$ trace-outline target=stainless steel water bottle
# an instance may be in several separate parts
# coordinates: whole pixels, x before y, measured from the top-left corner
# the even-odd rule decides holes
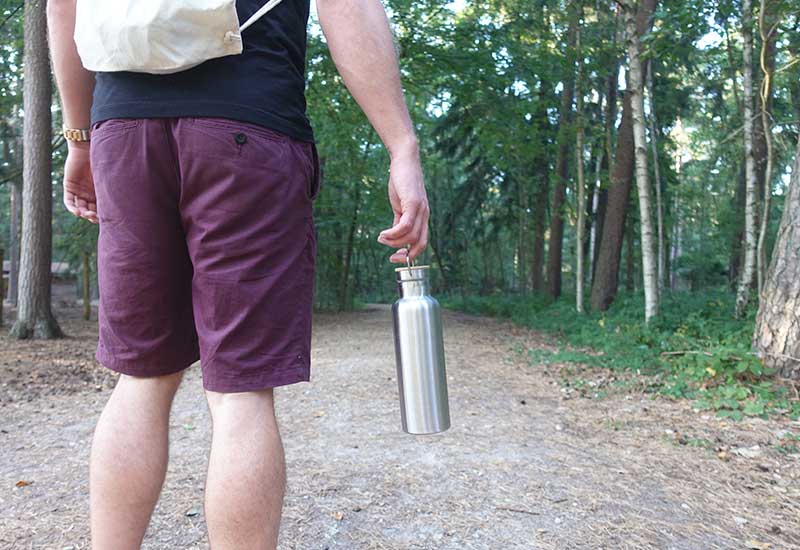
[[[392,306],[397,373],[403,430],[410,434],[430,434],[445,431],[450,427],[450,422],[441,316],[439,302],[429,294],[429,266],[414,266],[409,263],[407,267],[396,268],[399,299]]]

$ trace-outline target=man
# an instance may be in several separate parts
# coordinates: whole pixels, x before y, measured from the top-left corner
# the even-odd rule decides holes
[[[100,225],[98,272],[100,291],[98,361],[122,374],[97,424],[92,444],[90,475],[91,540],[95,550],[139,549],[163,483],[167,466],[169,412],[184,369],[200,358],[205,389],[214,427],[205,494],[205,513],[211,547],[215,550],[276,548],[285,482],[283,450],[274,415],[272,387],[309,380],[310,321],[315,245],[311,204],[319,190],[319,169],[311,128],[305,115],[304,68],[309,0],[285,0],[244,34],[244,54],[216,59],[177,74],[90,73],[82,68],[73,39],[76,0],[48,0],[51,54],[61,97],[69,152],[65,167],[64,202],[70,213]],[[390,261],[405,262],[405,245],[413,259],[426,247],[428,211],[416,137],[404,102],[390,28],[379,0],[317,0],[319,19],[339,73],[391,153],[389,195],[395,221],[377,240],[396,249]],[[239,0],[236,5],[242,22],[262,6],[262,0]]]

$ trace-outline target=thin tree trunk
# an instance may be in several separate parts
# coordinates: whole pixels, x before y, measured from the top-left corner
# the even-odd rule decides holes
[[[353,208],[350,226],[348,232],[345,252],[342,262],[342,270],[340,276],[338,296],[338,310],[343,311],[350,308],[349,291],[349,285],[351,261],[353,252],[355,233],[357,228],[360,205],[360,198],[361,184],[356,184],[355,193],[353,200]]]
[[[640,212],[640,239],[642,251],[642,270],[645,299],[645,319],[648,323],[659,313],[659,298],[658,263],[656,259],[648,167],[648,156],[646,138],[646,127],[644,107],[644,65],[641,59],[641,42],[637,31],[634,9],[630,6],[627,10],[626,26],[627,30],[630,73],[629,83],[633,124],[633,133],[635,152],[635,170]]]
[[[517,249],[518,263],[517,267],[518,273],[518,290],[523,294],[527,293],[527,284],[528,280],[527,271],[528,266],[527,255],[527,219],[528,201],[526,189],[522,181],[517,181],[518,193],[518,238]]]
[[[10,226],[9,245],[10,267],[9,272],[8,299],[10,304],[17,305],[18,299],[19,277],[20,249],[22,208],[22,185],[20,181],[15,181],[11,183],[10,204]]]
[[[542,292],[544,288],[543,270],[544,264],[544,252],[546,220],[546,204],[548,195],[549,181],[547,174],[543,174],[539,188],[534,196],[533,215],[533,244],[531,254],[531,287],[534,292]]]
[[[625,227],[625,234],[624,238],[625,242],[625,278],[624,282],[625,290],[629,293],[633,293],[635,289],[635,220],[632,216],[626,218]]]
[[[800,317],[797,313],[800,309],[800,222],[800,139],[798,139],[792,175],[787,192],[783,213],[769,269],[758,310],[753,344],[760,354],[765,365],[770,368],[776,369],[779,376],[800,381]]]
[[[584,310],[584,249],[585,217],[586,207],[585,202],[584,161],[583,157],[584,147],[582,74],[581,41],[581,18],[580,9],[578,19],[578,26],[576,32],[576,42],[577,62],[575,91],[576,99],[576,117],[577,121],[576,142],[577,204],[577,211],[578,215],[577,222],[576,249],[576,311],[582,314]]]
[[[744,106],[743,121],[744,127],[745,171],[746,177],[744,262],[737,292],[735,313],[737,317],[743,316],[748,304],[750,291],[755,276],[756,258],[756,202],[757,180],[753,144],[753,96],[752,73],[752,5],[751,0],[743,0],[742,31],[744,45],[743,52],[744,95],[743,100]]]
[[[659,136],[655,102],[655,98],[652,73],[653,73],[653,62],[648,63],[647,80],[647,84],[651,116],[650,121],[651,149],[652,147],[654,184],[656,192],[657,240],[658,273],[657,277],[659,290],[664,290],[666,283],[666,252],[664,222],[664,208],[662,196],[662,184],[658,148],[658,140]]]
[[[591,225],[589,233],[589,246],[588,259],[590,263],[589,273],[593,275],[594,269],[595,254],[597,237],[599,205],[600,199],[601,176],[602,164],[604,156],[602,147],[597,147],[597,156],[595,159],[595,168],[594,181],[592,186],[591,205]]]
[[[613,302],[618,289],[620,260],[623,243],[623,233],[633,177],[634,159],[633,129],[632,124],[630,94],[626,92],[623,97],[622,119],[619,129],[613,167],[611,171],[611,181],[608,193],[607,209],[600,238],[591,295],[591,305],[594,310],[606,310]],[[651,18],[655,8],[656,0],[641,0],[636,17],[636,28],[640,35],[644,35],[651,27]]]
[[[10,182],[9,227],[9,260],[10,264],[7,297],[8,302],[13,305],[17,305],[18,289],[19,259],[20,229],[22,200],[22,184],[20,178],[15,178]],[[7,136],[4,142],[4,159],[12,167],[10,141],[10,135],[7,129]],[[21,147],[16,139],[14,166],[18,167],[21,159]]]
[[[83,309],[83,318],[86,320],[90,320],[91,316],[91,308],[90,283],[91,279],[90,258],[90,253],[87,251],[82,251],[82,287]]]
[[[760,95],[762,133],[764,137],[766,162],[763,178],[763,189],[762,208],[757,246],[757,268],[758,292],[762,291],[767,268],[766,237],[768,227],[772,188],[771,182],[773,166],[773,140],[771,124],[772,67],[768,60],[769,52],[774,41],[777,27],[771,26],[767,14],[767,0],[761,0],[758,23],[762,44],[760,56],[760,66],[763,74]]]
[[[18,338],[52,338],[64,336],[51,311],[52,197],[51,164],[51,104],[52,88],[48,54],[45,0],[26,0],[24,18],[24,108],[23,209],[18,317],[11,330],[11,336]]]
[[[538,158],[538,166],[539,184],[533,195],[532,216],[532,249],[530,255],[530,273],[531,287],[534,292],[542,292],[544,288],[543,270],[544,266],[545,237],[547,204],[547,200],[549,192],[549,167],[546,148],[541,148],[542,153]],[[539,88],[535,127],[539,136],[546,136],[550,131],[550,125],[547,118],[547,93],[549,86],[546,81],[542,81]]]
[[[732,291],[736,290],[741,271],[743,259],[742,252],[744,237],[744,231],[742,226],[738,225],[734,230],[730,245],[730,256],[728,270],[728,274],[729,284]],[[746,189],[745,163],[740,163],[736,183],[732,205],[733,212],[738,216],[744,217]]]
[[[574,0],[570,6],[571,11],[567,39],[567,61],[563,79],[559,114],[558,147],[556,159],[556,170],[551,207],[547,271],[547,292],[550,297],[556,298],[561,295],[561,280],[563,249],[565,188],[569,174],[569,155],[570,145],[568,136],[572,118],[572,111],[575,71],[575,45],[578,21],[578,11]]]

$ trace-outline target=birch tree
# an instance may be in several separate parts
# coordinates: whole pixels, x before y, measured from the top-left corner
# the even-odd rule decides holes
[[[758,292],[762,291],[767,268],[766,245],[766,238],[769,220],[769,212],[771,204],[772,187],[771,182],[774,161],[772,127],[770,110],[772,90],[772,67],[767,61],[768,53],[778,27],[776,23],[772,24],[767,17],[767,0],[761,0],[760,5],[758,23],[759,32],[762,43],[759,59],[759,63],[762,73],[762,83],[760,91],[760,120],[764,137],[766,162],[763,179],[763,187],[762,210],[757,245],[757,270]]]
[[[746,194],[745,205],[744,261],[740,276],[736,299],[735,313],[737,317],[743,316],[748,304],[750,291],[755,274],[757,245],[756,240],[756,197],[757,183],[753,145],[754,131],[752,64],[752,0],[743,0],[742,28],[743,44],[743,79],[744,83],[743,100],[743,129],[744,137]]]
[[[635,176],[639,201],[641,232],[643,284],[645,297],[645,318],[647,322],[658,315],[659,305],[657,266],[654,247],[654,231],[651,211],[650,184],[648,170],[648,158],[646,138],[643,94],[644,88],[644,73],[641,55],[641,43],[636,24],[634,5],[626,5],[625,9],[629,64],[629,95],[630,93],[634,144]]]

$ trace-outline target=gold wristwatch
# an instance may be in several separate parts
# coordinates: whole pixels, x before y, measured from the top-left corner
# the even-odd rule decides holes
[[[76,142],[89,142],[91,138],[91,131],[88,129],[74,129],[63,127],[63,135],[66,140]]]

